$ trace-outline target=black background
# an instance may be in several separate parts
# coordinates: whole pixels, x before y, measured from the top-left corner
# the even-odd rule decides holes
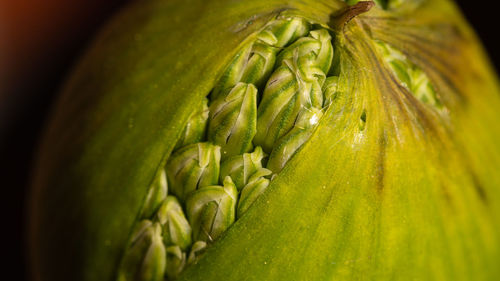
[[[33,69],[24,73],[29,79],[30,83],[21,82],[15,83],[8,93],[12,98],[6,100],[3,107],[9,111],[2,115],[4,119],[0,128],[0,185],[2,193],[0,195],[3,210],[2,232],[3,256],[7,263],[3,263],[8,272],[3,272],[1,276],[18,276],[10,280],[27,280],[27,271],[24,242],[26,216],[25,209],[25,198],[27,194],[30,168],[36,146],[42,127],[47,116],[49,106],[65,74],[71,66],[75,58],[95,32],[108,16],[119,7],[123,0],[110,0],[91,11],[92,20],[87,23],[74,26],[75,30],[69,35],[72,39],[61,47],[57,54],[49,53],[32,63],[46,63],[42,69]],[[478,5],[479,1],[464,0],[458,2],[467,18],[476,31],[483,42],[495,66],[499,70],[500,62],[498,31],[498,23],[499,13],[485,5]]]

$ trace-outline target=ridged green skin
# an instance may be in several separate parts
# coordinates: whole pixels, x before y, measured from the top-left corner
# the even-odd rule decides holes
[[[190,115],[212,88],[224,67],[248,37],[280,13],[303,16],[317,23],[330,24],[336,34],[335,47],[340,63],[339,96],[326,112],[309,140],[284,168],[250,209],[204,253],[199,261],[185,270],[179,280],[498,280],[500,276],[500,187],[500,126],[496,118],[500,105],[500,90],[498,81],[476,37],[453,4],[446,0],[408,1],[399,10],[384,11],[376,7],[341,26],[331,17],[346,7],[341,0],[253,0],[244,1],[216,0],[139,1],[124,10],[102,31],[76,68],[63,90],[42,142],[33,178],[33,193],[30,214],[30,239],[31,259],[36,280],[116,280],[118,267],[145,200],[150,185],[171,152]],[[378,54],[372,39],[384,41],[401,50],[430,77],[446,110],[442,114],[419,102],[397,82]],[[362,113],[366,121],[360,126]]]

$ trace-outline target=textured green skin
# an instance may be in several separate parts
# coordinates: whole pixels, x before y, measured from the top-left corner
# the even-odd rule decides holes
[[[500,104],[499,84],[475,36],[452,4],[443,1],[425,1],[419,8],[389,14],[376,8],[355,18],[342,28],[335,27],[342,69],[341,77],[348,77],[348,83],[339,86],[345,94],[327,111],[312,137],[271,184],[265,194],[192,266],[181,275],[180,280],[496,280],[500,277],[500,187],[500,126],[496,119]],[[107,26],[84,56],[66,85],[46,131],[34,174],[30,229],[31,260],[37,280],[115,280],[118,265],[153,178],[170,153],[190,114],[214,85],[218,75],[245,39],[284,8],[320,23],[329,23],[331,14],[340,10],[344,4],[335,0],[169,1],[141,1],[122,12]],[[409,58],[428,73],[449,112],[449,117],[444,118],[416,101],[410,94],[396,84],[376,53],[370,37],[388,42],[406,53]],[[366,109],[366,127],[359,131],[359,118]]]

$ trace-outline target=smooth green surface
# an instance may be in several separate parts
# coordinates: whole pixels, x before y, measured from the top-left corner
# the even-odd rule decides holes
[[[497,121],[500,99],[499,85],[474,35],[449,1],[412,1],[392,11],[383,11],[376,7],[351,21],[341,29],[334,27],[341,64],[338,95],[310,139],[273,181],[267,190],[229,230],[180,276],[181,280],[498,280],[500,276],[500,161],[500,126]],[[41,146],[34,177],[33,203],[31,213],[31,257],[38,280],[115,280],[119,263],[151,183],[159,167],[163,166],[191,113],[210,89],[243,40],[284,8],[324,24],[345,4],[335,0],[171,1],[138,1],[121,13],[104,29],[84,56],[64,89]],[[377,53],[372,39],[384,41],[399,49],[430,77],[445,109],[440,113],[420,103],[398,83]]]

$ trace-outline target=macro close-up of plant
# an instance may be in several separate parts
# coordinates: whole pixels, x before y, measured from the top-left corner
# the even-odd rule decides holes
[[[132,1],[110,19],[84,51],[62,87],[43,134],[34,166],[28,217],[29,262],[34,280],[112,281],[221,280],[500,280],[500,125],[496,121],[500,106],[500,81],[478,39],[452,0],[382,0],[374,1],[310,0],[168,0]]]

